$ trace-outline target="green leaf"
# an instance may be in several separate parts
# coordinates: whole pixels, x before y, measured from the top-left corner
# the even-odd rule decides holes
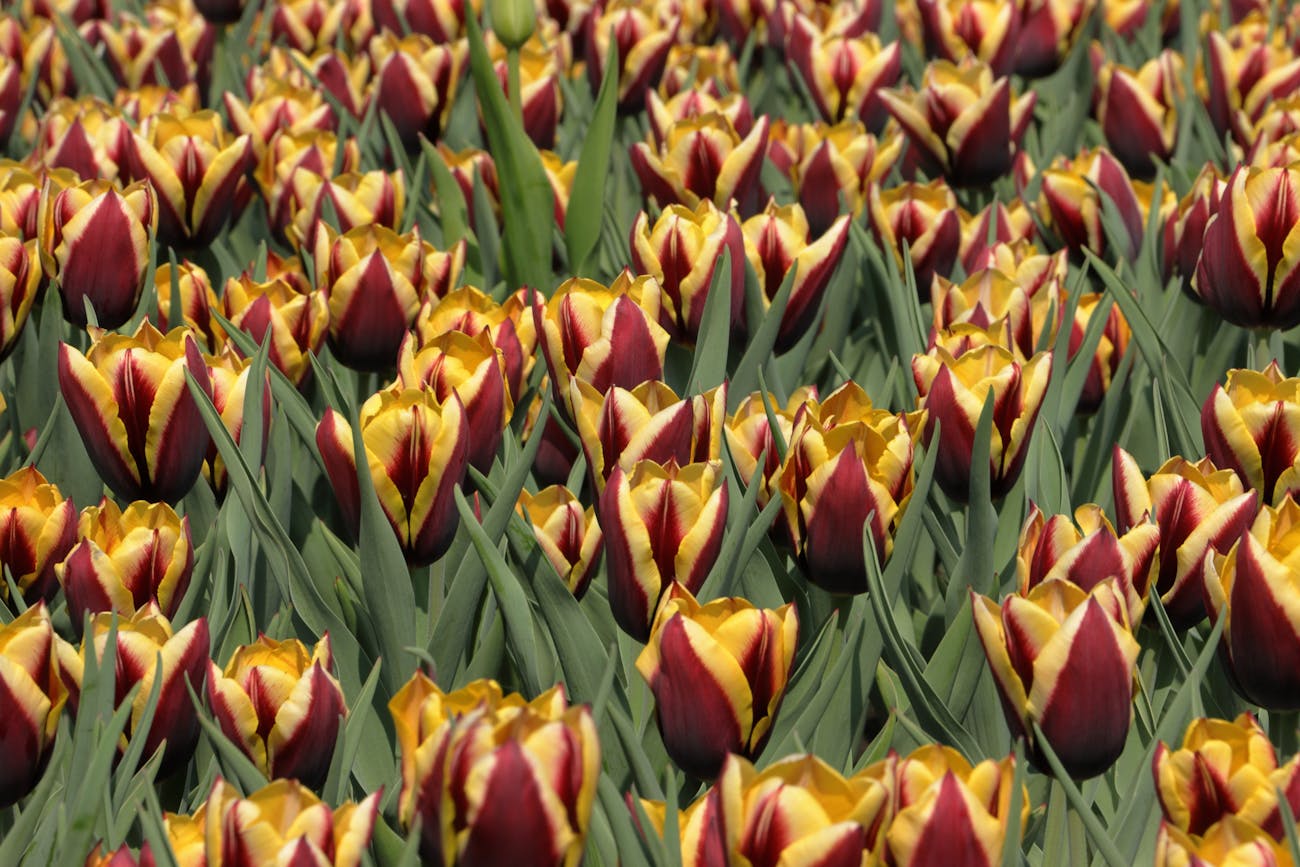
[[[945,595],[948,618],[951,623],[968,595],[967,586],[981,593],[987,592],[996,581],[996,567],[993,561],[993,548],[983,540],[993,540],[998,530],[998,516],[992,500],[990,459],[995,395],[991,388],[986,396],[979,420],[976,426],[971,451],[969,491],[966,528],[966,545],[957,574],[965,581],[950,579]],[[937,434],[930,440],[938,447],[941,442]]]
[[[346,785],[356,760],[367,718],[372,714],[371,704],[378,684],[382,661],[377,661],[358,694],[353,697],[349,714],[341,728],[340,739],[322,793],[324,800],[332,804],[340,803],[346,795]],[[378,760],[377,750],[367,750],[366,762]]]
[[[1002,867],[1020,867],[1024,860],[1021,846],[1020,831],[1020,815],[1023,807],[1025,766],[1026,766],[1024,740],[1018,738],[1015,743],[1014,764],[1014,772],[1011,785],[1010,802],[1005,815],[1005,833],[1001,859]]]
[[[736,403],[753,392],[758,386],[758,375],[760,370],[771,358],[797,274],[797,262],[792,264],[756,331],[752,335],[730,381],[729,392]]]
[[[1109,867],[1130,867],[1133,862],[1122,855],[1088,802],[1083,796],[1074,782],[1066,771],[1037,723],[1033,722],[1034,735],[1039,749],[1051,769],[1056,781],[1064,790],[1066,797],[1076,814],[1082,821],[1088,837],[1094,847]]]
[[[435,184],[441,224],[443,246],[447,249],[466,236],[468,229],[468,210],[462,189],[450,172],[440,151],[426,139],[422,137],[421,144]]]
[[[684,394],[689,395],[699,394],[722,383],[726,376],[728,352],[731,332],[731,275],[732,267],[730,250],[724,248],[715,266],[702,315],[688,384]]]
[[[565,216],[565,242],[570,272],[576,276],[589,275],[589,259],[600,237],[603,220],[603,208],[585,205],[605,202],[606,179],[609,175],[615,128],[619,75],[605,75],[602,81],[593,112],[586,126],[570,197],[579,207],[571,208]],[[611,37],[604,69],[619,70],[618,40]]]

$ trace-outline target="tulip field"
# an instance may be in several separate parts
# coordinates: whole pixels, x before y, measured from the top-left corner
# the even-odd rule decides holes
[[[1300,867],[1300,4],[1263,0],[10,0],[0,18],[0,867],[1058,867]]]

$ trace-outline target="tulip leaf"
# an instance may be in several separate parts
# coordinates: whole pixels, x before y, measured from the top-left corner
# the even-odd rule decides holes
[[[268,784],[268,778],[226,734],[213,718],[206,706],[206,702],[195,691],[187,678],[185,684],[202,732],[216,754],[224,777],[232,782],[245,796]]]
[[[59,837],[58,855],[53,863],[66,864],[80,863],[84,853],[91,851],[96,822],[84,820],[98,812],[97,802],[101,802],[105,795],[113,765],[117,757],[119,738],[127,728],[132,714],[134,699],[141,689],[138,682],[130,690],[110,718],[106,721],[98,720],[94,727],[94,737],[84,737],[82,742],[91,747],[90,760],[82,773],[69,777],[73,792],[77,793],[67,806],[74,819]],[[112,683],[114,676],[111,669],[104,679]]]
[[[440,151],[425,138],[421,136],[421,145],[434,181],[437,197],[443,246],[449,248],[466,236],[468,229],[467,205],[461,188],[452,175]]]
[[[498,264],[500,257],[501,240],[496,217],[481,173],[476,166],[472,174],[471,196],[473,204],[474,230],[478,251],[479,269],[483,286],[497,301],[505,300],[494,291],[498,282]],[[504,291],[509,294],[511,287],[506,284]]]
[[[570,272],[576,276],[590,275],[589,260],[600,238],[603,222],[603,208],[594,205],[606,201],[606,180],[609,174],[615,129],[619,75],[605,75],[602,80],[592,114],[587,123],[569,200],[580,205],[565,214],[565,244]],[[604,69],[611,70],[619,69],[617,38],[610,38]]]
[[[527,599],[517,577],[510,568],[498,548],[479,523],[461,490],[458,486],[453,493],[463,526],[467,527],[473,545],[484,565],[495,596],[504,618],[511,656],[530,697],[538,695],[551,684],[543,683],[538,667],[539,661],[533,626],[533,620]]]
[[[1023,738],[1017,738],[1014,747],[1014,766],[1009,803],[1004,819],[1004,836],[1001,857],[1002,867],[1019,867],[1025,862],[1021,846],[1021,829],[1020,818],[1025,798],[1024,781],[1026,770],[1025,744]]]
[[[322,793],[323,799],[328,803],[335,804],[341,802],[346,795],[347,783],[351,775],[361,743],[366,721],[373,715],[372,701],[378,684],[382,660],[375,663],[358,693],[352,697],[348,714],[340,728],[340,733]],[[377,749],[366,750],[366,762],[380,760],[379,747],[387,752],[388,745],[385,740],[371,745]]]
[[[630,796],[630,803],[626,801],[608,775],[602,774],[597,785],[598,811],[605,816],[617,843],[620,861],[628,867],[646,867],[666,863],[667,855],[662,842],[654,832],[647,816],[635,793]],[[658,842],[658,851],[648,851],[654,842]]]
[[[547,290],[552,279],[552,236],[550,230],[540,231],[540,224],[551,225],[554,204],[554,195],[537,150],[524,131],[521,120],[509,105],[498,80],[475,14],[466,14],[465,22],[470,54],[470,69],[482,114],[490,149],[500,181],[499,188],[505,228],[504,246],[507,277],[513,289],[528,286]]]
[[[996,566],[993,560],[993,547],[984,540],[995,539],[998,527],[998,516],[992,500],[991,483],[991,467],[992,435],[995,393],[989,389],[974,434],[971,450],[969,494],[966,515],[966,533],[960,568],[949,582],[945,596],[949,623],[955,618],[967,595],[968,586],[982,593],[988,592],[996,582]],[[941,443],[936,434],[931,440],[932,445]]]
[[[1057,783],[1063,790],[1076,816],[1081,819],[1089,840],[1109,867],[1129,867],[1133,862],[1123,856],[1089,803],[1069,775],[1036,721],[1032,723],[1036,745],[1048,764]]]
[[[683,395],[700,394],[722,383],[726,377],[728,352],[731,335],[732,317],[731,283],[732,273],[731,251],[724,247],[715,265],[703,310],[688,383]]]
[[[796,279],[798,266],[797,261],[792,263],[757,329],[753,334],[731,378],[729,392],[741,398],[748,395],[757,388],[759,368],[771,360],[773,351]]]
[[[1300,836],[1297,832],[1296,818],[1286,793],[1282,788],[1274,785],[1274,794],[1282,822],[1287,847],[1292,864],[1300,864]]]
[[[125,797],[127,784],[140,766],[140,761],[143,755],[148,733],[155,717],[164,677],[164,667],[161,649],[156,654],[153,680],[145,706],[139,718],[132,724],[132,734],[117,766],[121,777],[118,785],[114,790],[114,802],[120,804]],[[150,760],[159,758],[155,754]]]

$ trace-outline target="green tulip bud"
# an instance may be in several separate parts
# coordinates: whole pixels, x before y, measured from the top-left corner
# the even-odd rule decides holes
[[[536,24],[536,12],[532,0],[491,0],[490,12],[493,31],[501,42],[509,49],[516,50],[528,41],[534,33]]]

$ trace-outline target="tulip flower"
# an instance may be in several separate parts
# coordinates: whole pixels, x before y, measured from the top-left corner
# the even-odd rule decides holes
[[[1181,747],[1172,750],[1162,742],[1157,744],[1151,767],[1165,823],[1195,837],[1207,834],[1211,827],[1227,818],[1246,820],[1281,840],[1285,834],[1278,796],[1280,789],[1293,811],[1300,802],[1300,765],[1293,759],[1280,768],[1273,745],[1252,714],[1243,712],[1233,721],[1201,718],[1193,721],[1186,730]]]
[[[1154,867],[1181,867],[1185,865],[1240,865],[1244,867],[1269,867],[1292,864],[1287,844],[1245,820],[1235,817],[1227,817],[1206,830],[1203,836],[1193,836],[1165,822],[1161,824],[1156,843]]]
[[[232,439],[238,444],[242,442],[246,397],[252,366],[252,359],[240,356],[231,344],[225,344],[219,355],[206,357],[212,388],[213,404]],[[261,467],[266,457],[272,413],[271,379],[268,372],[265,376],[263,385],[260,430],[262,434],[259,455],[246,457],[256,470]],[[204,473],[212,485],[215,494],[220,497],[226,493],[228,478],[227,467],[214,442],[209,449],[204,466]]]
[[[340,233],[347,233],[353,229],[377,225],[396,230],[401,221],[405,204],[405,178],[400,170],[390,174],[380,170],[364,172],[347,172],[333,176],[300,168],[291,175],[292,197],[291,216],[284,232],[295,246],[315,251],[317,242],[316,233],[325,225],[326,201],[336,220],[331,226]]]
[[[413,325],[421,304],[423,285],[423,250],[418,229],[402,236],[379,225],[355,228],[333,240],[326,258],[318,259],[319,281],[329,304],[329,333],[331,350],[342,363],[361,371],[381,371],[394,366],[403,339]]]
[[[1014,273],[1023,261],[1040,255],[1033,243],[1037,232],[1030,210],[1023,200],[1018,198],[1008,204],[995,200],[975,215],[963,214],[960,260],[967,274],[989,267],[996,267],[1008,273]],[[1062,280],[1064,276],[1065,264],[1063,260],[1060,265]],[[1009,248],[1009,252],[998,250],[1000,246]],[[1013,263],[1014,267],[1007,267],[1008,263]]]
[[[347,712],[342,689],[332,673],[332,648],[327,635],[310,650],[297,640],[278,641],[261,634],[255,643],[238,647],[223,671],[213,662],[208,679],[208,698],[215,718],[225,734],[269,779],[294,778],[313,789],[325,783],[342,718]]]
[[[166,7],[151,7],[144,17],[125,15],[112,22],[101,20],[90,22],[80,32],[91,51],[101,51],[106,70],[120,87],[128,89],[159,85],[184,86],[198,79],[204,53],[212,50],[212,31],[202,17]]]
[[[901,273],[904,263],[902,246],[907,245],[918,290],[929,286],[935,275],[949,276],[957,259],[961,241],[961,212],[953,191],[940,179],[927,184],[907,183],[883,191],[878,184],[871,186],[869,196],[869,226],[884,253],[894,255]]]
[[[616,466],[629,473],[636,462],[646,460],[662,463],[675,460],[679,466],[720,459],[722,430],[725,424],[726,385],[703,394],[681,399],[663,382],[647,381],[630,390],[615,386],[603,394],[586,382],[572,376],[569,381],[568,400],[592,479],[601,490]]]
[[[1300,258],[1291,239],[1300,220],[1300,168],[1262,169],[1240,165],[1230,176],[1220,199],[1211,203],[1193,288],[1202,301],[1227,321],[1244,327],[1288,329],[1300,323]]]
[[[1250,144],[1250,130],[1277,100],[1295,93],[1300,86],[1300,57],[1293,48],[1285,44],[1285,35],[1279,30],[1274,32],[1266,15],[1258,15],[1223,32],[1208,32],[1206,48],[1206,74],[1201,94],[1216,131],[1221,136],[1229,132],[1242,144]]]
[[[760,458],[764,461],[759,481],[760,489],[756,499],[760,508],[764,507],[777,492],[775,486],[782,463],[782,457],[773,428],[773,422],[783,444],[790,444],[793,434],[796,418],[802,405],[817,399],[817,388],[806,385],[795,391],[783,407],[772,393],[755,392],[743,398],[726,422],[725,433],[733,463],[736,467],[739,479],[747,486],[757,470]],[[769,418],[769,406],[773,412]]]
[[[1300,636],[1285,603],[1300,582],[1296,540],[1300,529],[1300,508],[1288,494],[1277,506],[1263,505],[1249,530],[1224,556],[1207,562],[1205,581],[1205,602],[1212,622],[1227,617],[1222,643],[1236,689],[1252,703],[1273,710],[1288,710],[1300,707],[1300,678],[1291,662],[1300,652]]]
[[[540,329],[535,326],[534,309],[520,294],[513,295],[500,305],[487,295],[474,287],[465,287],[448,293],[440,299],[428,298],[417,317],[416,331],[422,345],[449,331],[458,331],[474,337],[485,331],[504,358],[506,377],[512,400],[517,401],[523,398],[526,383],[535,361],[534,357]]]
[[[489,471],[513,412],[513,404],[506,381],[502,355],[485,332],[473,337],[453,330],[416,349],[413,335],[408,335],[401,346],[397,363],[399,384],[405,388],[431,388],[439,402],[447,402],[454,394],[463,405],[470,435],[469,464],[485,474]]]
[[[40,239],[40,202],[44,196],[57,196],[59,192],[82,182],[75,172],[65,169],[42,169],[32,170],[23,164],[10,160],[0,160],[0,234],[21,238],[24,242]]]
[[[788,351],[812,326],[825,291],[842,258],[848,239],[851,218],[847,215],[838,218],[828,231],[815,241],[810,238],[808,223],[803,210],[798,204],[778,206],[772,198],[763,212],[745,221],[742,226],[747,256],[768,302],[774,299],[791,268],[795,269],[794,281],[781,321],[774,348],[777,353]]]
[[[108,181],[117,181],[124,162],[123,141],[126,122],[120,110],[95,97],[89,96],[77,99],[62,97],[48,102],[37,129],[32,161],[37,166],[49,169],[70,169],[79,179],[99,178]]]
[[[203,339],[203,348],[211,352],[219,351],[227,336],[212,315],[214,311],[221,311],[221,305],[206,270],[184,258],[174,270],[180,308],[174,318],[171,311],[173,268],[170,262],[158,266],[155,271],[155,293],[158,309],[157,326],[164,333],[175,327],[184,326]]]
[[[886,760],[880,764],[893,771],[894,811],[883,834],[889,863],[905,867],[919,867],[926,864],[957,864],[993,865],[1000,863],[1006,835],[1011,834],[1019,840],[1029,813],[1028,793],[1022,790],[1020,816],[1010,815],[1014,783],[1014,757],[972,765],[953,748],[927,744],[902,760]],[[861,773],[869,776],[874,769],[870,768]]]
[[[1069,53],[1076,40],[1085,28],[1095,4],[1094,0],[1027,0],[1021,7],[1021,20],[1016,53],[1015,72],[1029,78],[1046,76],[1055,70]]]
[[[404,147],[410,150],[418,147],[420,135],[436,142],[449,116],[463,63],[462,52],[453,44],[436,43],[426,36],[416,33],[400,38],[390,32],[382,34],[371,41],[369,48],[374,71],[371,97],[377,101],[378,110],[385,113],[392,123]]]
[[[59,582],[63,587],[74,629],[79,634],[86,614],[115,611],[127,618],[154,604],[167,617],[173,616],[188,588],[194,565],[194,551],[188,516],[181,518],[166,504],[135,501],[124,511],[106,497],[99,505],[83,509],[77,529],[77,542],[65,559],[54,568]]]
[[[464,406],[456,395],[441,403],[432,388],[397,388],[379,392],[364,403],[360,411],[361,432],[369,468],[380,503],[410,564],[425,566],[440,558],[449,546],[457,528],[452,490],[464,480],[469,450],[469,426]],[[331,408],[317,427],[317,444],[346,524],[355,537],[359,531],[361,510],[353,432],[347,420]]]
[[[85,867],[143,867],[153,867],[152,854],[147,843],[141,847],[139,860],[126,843],[122,844],[118,849],[111,852],[105,852],[101,841],[88,856],[85,863]]]
[[[795,414],[795,422],[778,482],[783,505],[784,527],[809,580],[832,593],[861,593],[867,590],[867,566],[861,540],[868,521],[876,556],[882,564],[891,553],[893,533],[909,501],[914,481],[913,462],[915,443],[925,422],[922,414],[895,414],[874,407],[861,387],[850,381],[820,402],[811,400]]]
[[[451,43],[463,35],[465,15],[478,14],[482,8],[482,0],[376,0],[372,3],[376,26],[395,32],[409,32],[422,34],[439,43]]]
[[[639,111],[644,107],[647,92],[653,88],[663,72],[669,50],[677,40],[681,19],[667,7],[650,0],[612,0],[594,7],[586,18],[584,55],[587,59],[587,69],[594,93],[598,90],[605,76],[616,71],[605,69],[611,35],[617,44],[618,70],[618,106],[621,113],[628,114]]]
[[[920,91],[883,90],[879,96],[889,113],[900,123],[911,144],[911,153],[928,176],[941,174],[955,186],[984,186],[1000,178],[1011,169],[1013,158],[1031,118],[1037,95],[1032,91],[1013,100],[1009,77],[995,78],[992,68],[975,60],[959,66],[941,59],[927,65]]]
[[[1202,407],[1201,426],[1207,453],[1216,466],[1235,470],[1245,485],[1259,493],[1264,503],[1273,503],[1278,482],[1300,458],[1300,393],[1300,377],[1285,378],[1275,360],[1262,371],[1236,369],[1228,371],[1226,382],[1216,387]]]
[[[77,527],[76,510],[71,500],[62,496],[57,486],[49,483],[35,467],[26,466],[0,480],[0,566],[8,572],[28,603],[51,599],[56,588],[56,568],[75,543]],[[7,584],[0,598],[8,598]]]
[[[1029,359],[1044,337],[1051,339],[1054,335],[1046,334],[1050,317],[1054,332],[1063,306],[1060,272],[1053,273],[1058,263],[1064,271],[1064,260],[1040,255],[1037,261],[1010,273],[995,267],[975,271],[959,285],[937,275],[930,287],[934,313],[932,335],[964,322],[982,329],[996,327],[1005,334],[1003,344],[1020,358]],[[1047,265],[1050,270],[1038,271],[1037,265]],[[1011,262],[1003,262],[1004,267],[1015,267]]]
[[[42,200],[40,218],[40,254],[45,273],[56,280],[63,299],[64,318],[77,325],[86,325],[86,303],[91,305],[101,328],[116,328],[126,323],[133,315],[140,297],[158,220],[158,200],[149,185],[137,182],[119,191],[108,180],[85,181]]]
[[[901,50],[898,41],[884,46],[874,32],[853,36],[821,30],[808,16],[796,15],[788,44],[787,58],[792,71],[800,75],[823,119],[832,123],[854,117],[859,119],[870,129],[879,131],[887,116],[881,101],[881,91],[894,85],[901,72]]]
[[[311,372],[310,354],[320,351],[326,338],[329,321],[329,303],[322,291],[312,291],[286,276],[275,277],[259,282],[246,274],[228,280],[222,299],[225,317],[260,344],[270,335],[269,361],[294,384],[302,387]]]
[[[143,757],[150,757],[167,741],[159,773],[165,776],[187,766],[198,740],[199,722],[188,688],[201,696],[206,686],[210,647],[207,619],[200,618],[177,631],[156,606],[148,605],[127,619],[109,611],[92,617],[89,632],[83,637],[80,650],[66,643],[59,646],[59,668],[75,714],[83,683],[86,653],[93,652],[102,661],[110,628],[116,628],[116,663],[103,670],[114,672],[115,703],[120,704],[138,683],[140,688],[135,695],[127,728],[129,738],[145,737]],[[159,699],[148,731],[139,730],[153,685],[160,676]]]
[[[730,280],[724,274],[719,289],[729,293],[732,330],[744,330],[744,235],[734,215],[720,210],[710,200],[702,199],[694,210],[681,205],[670,205],[651,226],[650,217],[644,211],[639,214],[632,228],[630,245],[633,267],[640,273],[653,275],[662,288],[663,300],[660,310],[660,323],[675,339],[693,343],[697,338],[707,298],[717,271],[722,265],[724,249],[729,253]]]
[[[1111,577],[1086,590],[1065,580],[1050,579],[1021,594],[1008,596],[1001,604],[971,592],[975,624],[1013,733],[1026,738],[1037,766],[1046,767],[1032,728],[1036,723],[1067,773],[1076,778],[1092,777],[1107,770],[1122,753],[1131,722],[1138,643],[1131,634],[1124,589]]]
[[[480,217],[476,211],[476,180],[481,183],[492,211],[491,215],[483,213],[482,218],[491,218],[497,225],[501,226],[501,213],[499,184],[493,155],[484,149],[470,147],[455,152],[444,143],[439,143],[437,149],[450,174],[460,188],[466,204],[469,226],[478,226]],[[436,186],[432,191],[436,197]]]
[[[746,137],[755,126],[751,104],[738,88],[723,95],[712,83],[712,79],[701,72],[692,87],[686,87],[687,82],[683,79],[681,88],[673,90],[666,85],[676,79],[672,76],[673,68],[671,64],[660,90],[672,92],[662,98],[652,90],[647,97],[647,118],[650,124],[651,140],[659,146],[665,142],[669,131],[675,123],[692,118],[697,118],[710,114],[719,114],[726,118],[741,137]],[[692,51],[689,60],[683,55],[679,61],[685,61],[685,68],[677,68],[677,75],[682,76],[691,68],[691,62],[700,63],[698,53],[710,50],[696,46],[674,46],[670,59],[687,50]],[[715,48],[729,55],[724,42]]]
[[[1023,364],[1007,350],[997,345],[985,345],[956,357],[940,345],[925,355],[915,355],[911,366],[920,396],[919,406],[928,411],[924,437],[928,449],[933,443],[936,422],[940,423],[939,457],[936,466],[936,477],[947,494],[963,502],[969,495],[971,452],[976,428],[989,394],[995,396],[990,444],[989,471],[993,496],[1001,497],[1015,484],[1027,455],[1030,440],[1047,388],[1052,362],[1051,352],[1039,353]]]
[[[798,618],[792,603],[775,610],[760,609],[741,598],[718,599],[701,606],[688,588],[674,581],[663,595],[648,641],[635,664],[655,696],[656,719],[670,758],[685,771],[701,779],[714,779],[731,752],[753,760],[760,754],[770,734],[792,670],[798,634]]]
[[[1073,252],[1086,248],[1101,256],[1114,254],[1130,259],[1135,258],[1142,241],[1145,226],[1143,209],[1127,172],[1109,151],[1101,149],[1085,150],[1072,160],[1059,158],[1043,172],[1037,208],[1044,226]],[[1102,194],[1108,196],[1117,210],[1127,237],[1118,240],[1124,246],[1111,252],[1102,224]]]
[[[547,43],[543,42],[544,31],[524,41],[519,47],[520,100],[525,133],[539,149],[555,146],[558,122],[563,108],[563,94],[560,82],[566,70],[566,53],[555,47],[558,33],[547,34]],[[504,93],[509,93],[508,67],[505,48],[497,38],[489,40],[489,50],[494,60],[494,70]],[[493,20],[493,37],[500,37],[500,22]],[[527,17],[529,23],[533,22],[534,12],[530,6]]]
[[[718,556],[726,523],[729,495],[717,460],[679,466],[672,458],[663,464],[648,460],[638,461],[629,472],[615,466],[595,508],[604,534],[611,609],[620,628],[639,641],[647,641],[660,600],[675,580],[694,593],[703,584]]]
[[[373,36],[373,21],[369,20],[368,9],[360,4],[341,3],[328,12],[321,31],[311,35],[321,42],[313,49],[292,48],[275,44],[269,48],[261,65],[249,70],[245,78],[245,89],[250,99],[269,91],[272,82],[282,82],[297,88],[319,91],[332,97],[331,107],[359,120],[364,116],[368,103],[368,90],[373,77],[371,59],[365,48]],[[343,39],[345,51],[335,50],[336,36],[346,31]],[[292,4],[280,2],[276,9],[276,15]],[[288,42],[298,40],[301,36],[295,35]]]
[[[335,133],[327,130],[312,129],[300,132],[281,130],[272,135],[257,166],[255,176],[266,203],[268,219],[277,236],[287,239],[295,216],[305,206],[297,198],[296,175],[301,171],[310,173],[316,177],[304,186],[318,193],[327,186],[327,179],[356,172],[360,161],[360,150],[356,138],[349,138],[340,142]],[[341,195],[329,184],[330,194]]]
[[[584,510],[580,500],[567,487],[553,485],[533,494],[526,490],[520,492],[516,510],[530,526],[537,544],[556,572],[577,599],[582,598],[598,568],[603,551],[603,535],[592,506]]]
[[[517,692],[505,696],[496,681],[480,680],[447,694],[419,672],[388,703],[397,734],[403,783],[397,811],[404,829],[420,821],[420,856],[424,863],[452,865],[513,863],[525,867],[575,867],[581,861],[600,772],[600,750],[594,721],[587,707],[569,707],[562,686],[555,686],[528,703]]]
[[[1114,154],[1135,177],[1149,178],[1155,174],[1156,161],[1168,162],[1174,151],[1178,129],[1177,106],[1182,97],[1183,62],[1180,55],[1168,49],[1136,69],[1116,63],[1103,64],[1098,77],[1097,115],[1108,144]]]
[[[191,817],[167,815],[166,824],[170,843],[180,865],[301,864],[317,867],[360,867],[370,846],[381,793],[377,791],[359,803],[347,802],[332,810],[305,786],[293,780],[277,779],[243,799],[232,785],[218,777],[204,802]],[[195,862],[191,862],[180,853],[194,853]]]
[[[719,113],[707,113],[673,122],[663,133],[661,142],[657,145],[640,142],[633,145],[630,152],[632,165],[638,176],[644,195],[662,207],[675,203],[696,209],[701,200],[708,199],[721,209],[729,209],[733,204],[744,214],[752,214],[758,206],[758,184],[768,133],[768,119],[764,115],[747,135],[738,134],[730,119]]]
[[[163,336],[146,319],[132,336],[105,332],[97,336],[86,355],[66,344],[59,345],[59,381],[63,398],[95,468],[107,485],[120,497],[175,503],[189,491],[198,477],[211,440],[186,380],[191,375],[209,398],[213,394],[208,372],[192,333],[180,327]]]
[[[45,603],[39,602],[0,628],[0,702],[4,706],[3,740],[6,746],[6,759],[0,766],[0,808],[8,808],[31,792],[43,773],[50,756],[67,693],[60,678],[57,647],[62,641],[55,635]]]
[[[1014,71],[1022,13],[1020,4],[1003,3],[998,0],[918,0],[917,4],[927,57],[937,57],[956,62],[972,56],[989,65],[995,75],[1004,76]]]
[[[1173,625],[1188,629],[1206,616],[1203,601],[1206,559],[1225,553],[1249,528],[1258,508],[1257,493],[1244,489],[1240,477],[1230,469],[1218,470],[1209,457],[1194,463],[1178,457],[1171,458],[1150,477],[1144,476],[1133,457],[1117,446],[1113,454],[1112,474],[1118,529],[1123,534],[1150,517],[1159,525],[1160,540],[1155,588]]]
[[[246,102],[234,93],[226,92],[223,96],[224,105],[232,127],[241,136],[248,135],[255,159],[260,162],[267,154],[269,142],[279,133],[296,134],[334,130],[339,125],[333,109],[320,89],[302,84],[293,80],[270,78],[264,80]]]
[[[146,118],[141,131],[126,138],[124,152],[129,173],[136,180],[147,180],[157,194],[159,236],[164,243],[194,249],[209,244],[221,232],[236,209],[241,207],[251,193],[245,177],[254,164],[253,143],[247,134],[232,138],[215,112],[201,111],[187,116],[164,114]]]
[[[15,347],[25,325],[36,297],[41,287],[42,271],[36,241],[24,242],[18,237],[0,233],[0,362],[8,357]]]
[[[1021,595],[1026,596],[1037,586],[1051,580],[1063,580],[1087,592],[1106,579],[1114,579],[1116,591],[1123,595],[1130,624],[1141,623],[1154,570],[1156,553],[1161,542],[1160,527],[1145,512],[1122,534],[1117,532],[1098,505],[1086,504],[1076,508],[1073,518],[1059,513],[1048,518],[1034,505],[1021,531],[1017,555],[1017,570]]]

